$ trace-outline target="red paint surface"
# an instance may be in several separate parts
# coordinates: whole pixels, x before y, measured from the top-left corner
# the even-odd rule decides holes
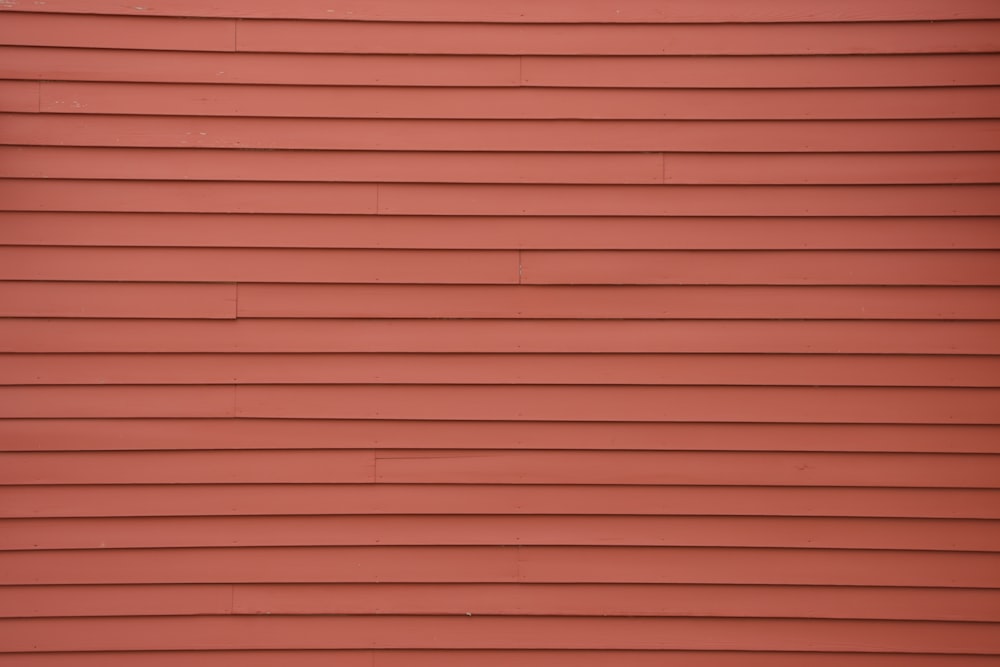
[[[978,667],[995,664],[1000,652],[1000,15],[991,0],[722,0],[518,0],[501,4],[450,0],[180,0],[136,5],[118,0],[10,0],[0,12],[0,497],[0,663],[23,667],[292,665],[606,667]]]

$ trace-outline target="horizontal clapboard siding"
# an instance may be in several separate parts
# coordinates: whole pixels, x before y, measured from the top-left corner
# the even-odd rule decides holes
[[[842,249],[1000,249],[1000,217],[753,217],[603,217],[463,216],[459,218],[423,216],[307,216],[260,214],[178,214],[160,213],[4,212],[0,238],[7,245],[45,246],[57,242],[78,247],[104,246],[181,247],[485,249]]]
[[[355,483],[372,482],[414,484],[552,484],[798,486],[952,488],[996,488],[1000,457],[993,454],[962,454],[878,452],[616,451],[490,450],[363,450],[353,449],[209,451],[139,451],[3,452],[5,465],[0,481],[6,484],[154,484]]]
[[[287,583],[658,583],[923,587],[995,589],[1000,586],[1000,557],[996,553],[927,551],[686,547],[506,546],[379,546],[44,550],[0,552],[0,584],[58,584]],[[464,609],[454,615],[465,616]]]
[[[591,89],[587,88],[459,88],[452,82],[434,84],[447,87],[430,94],[423,87],[406,89],[386,87],[373,94],[366,88],[342,88],[242,86],[218,88],[206,85],[137,84],[121,85],[66,82],[43,83],[22,93],[36,92],[40,111],[52,113],[136,115],[227,116],[220,125],[231,127],[248,116],[326,119],[348,118],[569,119],[763,120],[932,119],[995,118],[1000,106],[1000,87],[980,85],[958,87],[842,88],[693,89],[688,87]]]
[[[582,612],[611,616],[717,616],[739,617],[766,616],[780,600],[782,610],[803,618],[854,618],[959,621],[998,621],[994,591],[954,589],[862,588],[727,585],[541,584],[527,588],[509,584],[452,584],[433,587],[423,584],[381,584],[330,584],[307,586],[291,584],[237,585],[207,585],[30,586],[5,589],[1,612],[7,617],[20,610],[30,617],[148,615],[194,615],[279,613],[288,614],[445,614],[457,606],[468,608],[473,615],[520,616],[578,615]],[[878,592],[880,597],[874,603],[866,601],[866,593]],[[90,596],[98,597],[99,606],[86,599]]]
[[[507,545],[708,546],[739,547],[861,549],[905,549],[931,551],[995,551],[1000,540],[994,526],[982,520],[883,519],[863,518],[730,517],[484,516],[380,516],[175,517],[36,519],[6,520],[0,550],[212,547],[364,545],[374,543],[392,545]]]
[[[1000,388],[855,387],[605,386],[362,385],[253,385],[233,387],[217,386],[110,386],[77,385],[67,386],[0,387],[1,417],[212,417],[385,419],[575,421],[583,411],[593,421],[793,422],[818,423],[927,423],[1000,424]]]
[[[1,115],[8,144],[56,146],[340,150],[497,151],[645,152],[652,151],[761,152],[1000,151],[999,120],[977,108],[976,118],[953,118],[888,120],[650,120],[631,103],[616,107],[626,120],[576,119],[470,119],[465,112],[460,120],[379,118],[319,118],[105,115],[38,113]],[[14,82],[11,111],[36,111],[38,86],[29,82]],[[946,94],[948,109],[954,109],[952,90]],[[576,113],[593,113],[587,106]]]
[[[639,354],[376,354],[57,354],[0,354],[0,384],[18,385],[267,384],[342,384],[594,385],[796,385],[994,387],[1000,368],[1000,357],[933,355],[907,356],[828,355],[668,354],[663,355]]]
[[[347,285],[170,282],[60,282],[19,280],[0,283],[0,314],[7,317],[180,318],[231,318],[235,316],[265,318],[393,318],[604,319],[689,319],[693,318],[822,319],[845,318],[862,320],[939,319],[994,320],[1000,315],[1000,288],[977,286],[811,286],[793,285],[765,286],[645,285],[639,286],[541,285],[537,286]]]
[[[247,450],[272,449],[275,442],[288,443],[290,449],[315,450],[366,447],[395,449],[618,450],[692,450],[832,452],[915,452],[942,453],[942,442],[948,442],[946,452],[1000,453],[1000,427],[984,425],[824,424],[745,424],[662,422],[519,422],[404,420],[146,419],[140,420],[91,419],[27,419],[0,419],[0,446],[5,451],[42,451]]]
[[[277,9],[265,0],[215,0],[205,3],[194,0],[183,0],[150,6],[126,6],[114,0],[89,0],[85,6],[71,0],[51,0],[41,7],[28,0],[12,0],[4,7],[11,10],[26,9],[39,12],[158,16],[268,18],[410,22],[429,21],[503,23],[700,23],[728,23],[840,21],[922,21],[1000,18],[1000,10],[987,0],[956,0],[943,7],[934,0],[846,0],[832,7],[818,0],[769,0],[751,5],[735,0],[728,0],[707,6],[697,0],[685,0],[666,7],[655,0],[638,0],[624,7],[610,0],[585,0],[575,4],[571,12],[562,0],[518,0],[501,6],[458,3],[449,0],[425,0],[418,5],[402,0],[381,0],[370,4],[350,0],[295,0]]]
[[[289,617],[269,615],[196,618],[64,619],[24,619],[5,621],[3,628],[9,646],[16,650],[142,650],[254,648],[261,649],[318,648],[493,648],[500,642],[511,648],[552,649],[570,646],[599,649],[666,649],[695,650],[715,647],[718,634],[725,634],[732,650],[775,650],[775,642],[765,637],[789,635],[781,645],[788,650],[818,649],[869,652],[952,652],[968,647],[981,652],[997,651],[998,640],[990,627],[981,623],[883,622],[876,627],[862,621],[767,619],[683,619],[521,618],[410,616],[347,617]],[[80,630],[80,635],[68,635],[69,628]]]
[[[237,34],[234,20],[136,16],[39,14],[9,12],[0,28],[4,45],[115,49],[313,53],[544,55],[737,55],[930,53],[995,52],[1000,45],[996,20],[967,20],[941,24],[923,22],[793,24],[769,23],[747,24],[641,24],[619,25],[601,23],[570,26],[557,24],[425,23],[277,20],[242,21]],[[31,12],[39,11],[43,6],[32,5]]]
[[[0,353],[75,352],[217,353],[221,352],[294,353],[380,352],[385,353],[683,353],[862,354],[921,354],[1000,355],[1000,321],[855,320],[793,321],[757,320],[555,320],[323,319],[243,318],[234,321],[130,319],[67,319],[9,318],[0,320]]]
[[[0,247],[0,279],[12,281],[98,281],[335,283],[509,284],[536,285],[669,285],[684,285],[794,285],[833,286],[911,286],[915,285],[1000,286],[1000,251],[856,251],[763,251],[586,251],[500,250],[240,249],[72,247],[4,247]]]
[[[482,182],[487,183],[698,184],[775,184],[994,183],[1000,180],[1000,153],[983,152],[939,153],[848,153],[826,154],[779,153],[750,154],[742,153],[534,153],[295,151],[251,151],[236,155],[233,151],[204,149],[198,163],[189,162],[187,149],[115,149],[44,147],[0,147],[0,160],[9,161],[8,175],[22,178],[89,179],[125,180],[138,178],[190,181],[227,179],[233,181],[413,181],[456,183]]]
[[[1000,519],[1000,489],[828,487],[790,487],[607,485],[483,484],[472,486],[443,484],[401,484],[385,482],[327,485],[277,483],[249,484],[8,485],[0,488],[0,513],[4,518],[210,516],[443,515],[525,515],[676,516],[717,516],[877,517],[925,519]]]
[[[948,215],[993,216],[1000,214],[1000,184],[896,185],[793,185],[551,185],[386,183],[263,183],[195,181],[101,181],[58,179],[9,179],[0,184],[0,194],[11,211],[60,211],[159,212],[343,214],[440,215],[509,215],[768,216],[944,216]]]
[[[116,81],[351,86],[521,86],[551,88],[832,88],[964,86],[990,86],[1000,83],[1000,54],[968,54],[837,56],[628,56],[450,56],[239,53],[142,51],[126,55],[117,50],[22,47],[0,47],[0,58],[18,65],[0,68],[0,79],[92,81],[95,71],[101,72],[101,80]]]
[[[565,665],[599,667],[610,663],[632,667],[654,667],[692,665],[694,660],[706,665],[729,667],[790,667],[830,667],[837,660],[850,660],[852,664],[868,667],[900,667],[916,664],[933,667],[981,667],[989,664],[990,656],[960,655],[924,655],[893,653],[811,653],[767,651],[753,652],[617,650],[496,650],[433,650],[429,649],[380,651],[358,650],[313,650],[281,650],[281,659],[300,665],[315,666],[328,665],[332,660],[343,667],[423,667],[458,666],[472,663],[488,665],[526,665],[530,667]],[[213,665],[265,667],[273,663],[275,651],[230,650],[143,652],[141,657],[157,667],[171,667],[195,665]],[[110,652],[12,654],[11,664],[36,666],[91,665],[130,665],[137,655],[133,652]]]
[[[0,10],[0,663],[23,667],[292,665],[670,667],[986,667],[1000,654],[1000,74],[1000,10],[989,0],[776,0],[462,3],[451,0],[232,0],[151,2],[8,0]]]

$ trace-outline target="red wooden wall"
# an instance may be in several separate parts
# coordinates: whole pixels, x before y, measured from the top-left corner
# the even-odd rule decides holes
[[[0,17],[0,209],[0,616],[0,663],[19,667],[250,666],[976,667],[1000,664],[1000,46],[1000,3],[989,0],[51,0],[4,0]]]

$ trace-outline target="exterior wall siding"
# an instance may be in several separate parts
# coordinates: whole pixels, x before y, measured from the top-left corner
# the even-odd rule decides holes
[[[1000,662],[1000,8],[992,0],[673,0],[351,1],[151,0],[138,7],[115,0],[6,0],[0,11],[0,663],[18,667],[154,666],[543,667],[983,667]]]

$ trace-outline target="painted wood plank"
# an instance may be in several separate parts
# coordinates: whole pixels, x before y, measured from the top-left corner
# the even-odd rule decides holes
[[[92,652],[24,653],[8,654],[4,656],[5,662],[18,667],[34,667],[64,665],[91,667],[132,664],[138,659],[153,667],[174,667],[181,665],[188,667],[232,667],[237,665],[249,667],[268,667],[275,659],[310,667],[330,664],[331,659],[341,667],[373,667],[374,651],[294,651],[261,651],[245,650],[223,651],[214,650],[209,651],[123,652]],[[443,659],[447,660],[456,657],[452,652],[444,651]],[[961,666],[978,667],[977,663],[961,662]],[[419,661],[426,658],[425,652],[417,652]],[[489,656],[493,651],[483,651],[482,655]],[[620,652],[627,656],[630,652]]]
[[[975,552],[1000,552],[1000,531],[996,521],[945,519],[914,519],[758,517],[504,516],[401,516],[145,517],[10,519],[0,521],[0,551],[141,548],[397,545],[513,545],[738,547],[821,549],[883,549]]]
[[[158,17],[140,17],[76,14],[35,13],[36,5],[27,12],[6,12],[0,24],[0,43],[6,45],[29,46],[195,51],[235,51],[235,21],[223,19],[201,19]],[[965,29],[961,34],[970,34]]]
[[[834,154],[684,154],[664,154],[664,182],[681,184],[768,183],[808,184],[815,183],[991,183],[1000,180],[1000,153],[885,153],[876,155],[852,153]]]
[[[1000,290],[992,288],[885,286],[848,287],[807,285],[739,286],[526,285],[528,281],[539,282],[537,268],[542,275],[552,276],[562,262],[557,258],[548,266],[530,251],[521,254],[522,284],[516,286],[306,285],[245,283],[238,285],[240,317],[378,317],[545,318],[656,318],[899,319],[1000,319]],[[648,255],[640,256],[633,273],[612,254],[611,267],[583,268],[583,261],[572,278],[552,277],[552,281],[575,281],[577,275],[598,276],[605,281],[631,281],[641,274],[676,281],[685,256],[669,255],[661,262],[643,262]],[[922,263],[923,271],[910,280],[931,280],[930,261]],[[885,253],[883,261],[896,267],[898,254]],[[858,269],[857,253],[842,253]],[[600,265],[607,253],[596,254],[594,265]],[[953,253],[950,257],[968,257],[969,253]],[[571,270],[563,269],[561,276],[571,275]],[[775,252],[775,263],[784,259]],[[706,264],[715,257],[706,253]]]
[[[977,388],[857,387],[602,386],[364,385],[240,385],[236,387],[236,415],[262,418],[430,419],[575,421],[583,414],[593,421],[798,422],[1000,424],[1000,389]],[[51,391],[56,402],[59,396],[89,396],[104,392],[110,394],[118,388],[65,387],[0,388],[0,394],[36,394],[42,401]],[[53,416],[88,416],[77,413],[78,407],[53,406]],[[11,407],[1,414],[12,417],[43,416]],[[115,416],[120,407],[107,405],[106,412],[92,416]],[[141,391],[159,392],[162,388],[144,387]]]
[[[653,451],[461,450],[305,450],[276,448],[271,450],[215,451],[4,452],[0,485],[120,484],[174,484],[197,483],[230,484],[351,483],[374,482],[394,484],[586,484],[647,485],[895,487],[906,488],[998,488],[999,456],[984,454],[951,454],[828,452]]]
[[[630,484],[852,486],[951,488],[992,488],[996,486],[995,469],[1000,463],[998,457],[988,455],[872,453],[772,452],[672,452],[530,451],[378,450],[376,481],[392,483],[463,483]]]
[[[377,213],[377,185],[362,183],[271,183],[144,181],[107,182],[107,181],[31,179],[17,180],[8,179],[0,181],[0,197],[6,210],[102,211],[199,212],[226,213],[230,212],[345,213]]]
[[[0,319],[0,352],[154,352],[256,352],[260,353],[371,352],[475,353],[761,353],[934,354],[1000,355],[1000,323],[977,321],[868,321],[666,320],[658,321],[544,320],[321,320],[241,319],[236,321],[64,319]]]
[[[1000,18],[1000,10],[989,0],[954,0],[945,7],[936,0],[844,0],[832,7],[816,0],[772,0],[752,6],[738,0],[724,0],[707,7],[697,0],[675,0],[667,5],[657,0],[633,0],[626,8],[610,0],[583,0],[570,3],[565,0],[518,0],[501,6],[469,4],[452,0],[425,0],[416,5],[407,0],[289,0],[278,9],[265,0],[168,0],[156,0],[140,7],[114,0],[50,0],[44,5],[37,5],[31,0],[10,0],[3,9],[19,11],[154,16],[269,18],[368,21],[421,21],[527,23],[782,23],[958,20]]]
[[[701,650],[717,648],[719,635],[727,637],[725,647],[735,650],[774,650],[933,653],[999,653],[1000,644],[994,624],[953,622],[949,623],[800,619],[550,618],[395,616],[292,617],[272,615],[239,616],[46,619],[0,620],[0,634],[9,650],[162,650],[255,648],[259,649],[330,648],[513,648],[674,649]]]
[[[884,88],[937,86],[986,86],[1000,84],[1000,56],[993,54],[818,55],[805,58],[794,56],[599,56],[551,56],[409,55],[184,51],[137,50],[124,57],[115,49],[50,48],[31,46],[0,46],[0,69],[0,78],[53,81],[94,80],[97,71],[102,81],[114,81],[345,86],[518,86],[612,88]]]
[[[484,23],[408,23],[386,22],[253,20],[241,22],[236,48],[241,51],[340,53],[420,53],[552,55],[756,55],[865,53],[994,52],[1000,48],[996,24],[990,21],[873,23],[645,24],[521,24],[512,26]],[[107,42],[79,44],[67,39],[65,46],[99,46],[105,48],[122,48],[109,37]],[[47,44],[46,35],[31,35],[32,41],[6,43]],[[112,20],[151,20],[118,18]]]
[[[618,355],[418,354],[61,354],[56,355],[0,354],[0,384],[19,385],[155,385],[268,384],[344,384],[627,385],[754,385],[1000,387],[1000,356],[750,355],[737,354],[671,355],[629,354]]]
[[[86,417],[230,417],[234,415],[234,390],[228,386],[171,386],[149,387],[120,386],[54,387],[50,386],[16,387],[0,387],[0,418],[15,417],[50,418],[63,416]]]
[[[236,585],[234,593],[234,611],[247,613],[456,613],[469,608],[475,616],[485,613],[530,614],[593,614],[713,616],[792,616],[819,617],[997,621],[997,592],[989,590],[820,587],[785,587],[650,585],[477,585],[459,584],[443,585],[430,597],[424,584],[343,585],[278,585],[272,586]]]
[[[414,152],[243,151],[216,149],[199,149],[195,160],[190,149],[138,149],[35,147],[0,147],[0,159],[5,163],[4,176],[20,178],[212,180],[237,181],[378,182],[396,181],[409,182],[417,178],[423,182],[616,183],[663,183],[663,157],[654,153],[530,153]],[[973,179],[972,173],[1000,162],[991,152],[952,157],[948,154],[930,154],[926,161],[949,173],[964,174]]]
[[[664,450],[683,451],[715,450],[742,451],[772,451],[1000,453],[1000,427],[975,425],[827,424],[621,423],[584,421],[572,422],[498,422],[374,420],[160,419],[19,419],[0,421],[0,447],[4,451],[77,451],[98,450],[121,451],[210,449],[223,450],[260,450],[290,446],[300,450],[353,448],[432,449]]]
[[[797,487],[513,485],[357,484],[188,484],[9,486],[0,488],[0,516],[9,518],[96,517],[330,515],[471,515],[494,514],[517,515],[623,515],[873,517],[960,519],[1000,519],[1000,490],[983,489],[873,488],[845,487]]]
[[[554,666],[599,667],[612,664],[628,667],[834,667],[846,660],[859,667],[992,667],[993,656],[822,652],[710,651],[516,650],[422,650],[399,650],[266,650],[131,652],[97,652],[21,653],[4,656],[7,662],[18,667],[95,667],[132,665],[137,658],[152,667],[270,667],[276,659],[304,667],[325,667],[333,662],[343,667],[451,667],[474,664],[490,667],[550,667]]]
[[[523,251],[520,258],[523,284],[587,284],[682,283],[706,284],[724,280],[727,274],[746,274],[745,283],[768,284],[842,284],[860,282],[873,285],[905,284],[974,284],[987,285],[1000,283],[1000,253],[985,251],[934,252],[918,251],[755,252],[710,252],[635,251],[615,252],[586,251],[574,252],[542,251]],[[846,268],[851,277],[839,273]]]
[[[51,48],[27,46],[0,46],[0,55],[9,65],[0,65],[0,77],[14,79],[38,79],[47,81],[74,80],[227,83],[271,83],[283,85],[472,86],[512,86],[521,84],[518,56],[447,56],[255,53],[237,53],[217,51],[176,51],[136,50],[125,55],[114,49]],[[958,66],[970,65],[978,69],[980,61],[990,56],[956,55]],[[968,80],[979,86],[982,78],[971,73]],[[919,59],[937,56],[911,56]]]
[[[143,583],[328,582],[518,582],[517,547],[367,547],[264,548],[232,549],[82,550],[0,553],[0,584],[108,584]],[[989,582],[994,580],[982,567],[996,561],[983,554],[960,554],[945,552],[913,552],[917,560],[937,565],[958,564],[968,566],[957,579],[964,582],[981,581]]]
[[[242,283],[237,286],[214,283],[82,282],[0,281],[0,314],[9,317],[152,318],[230,318],[236,316],[235,299],[239,291],[240,317],[325,318],[402,318],[601,319],[609,318],[664,319],[702,318],[707,319],[943,319],[1000,320],[1000,289],[985,287],[702,286],[597,286],[587,285],[477,286],[383,285]]]
[[[0,247],[0,278],[7,280],[210,282],[282,281],[304,282],[517,284],[517,251],[379,250],[340,250],[165,248],[139,248],[11,247]],[[112,186],[106,192],[113,197]]]
[[[1000,55],[944,55],[813,56],[806,58],[795,56],[731,56],[717,55],[701,58],[697,56],[672,57],[668,56],[592,57],[525,56],[522,60],[520,83],[526,86],[640,88],[798,88],[873,87],[886,88],[914,86],[993,85],[1000,80]],[[920,68],[921,72],[906,72],[907,67]]]
[[[5,163],[4,176],[15,178],[106,179],[345,182],[412,182],[418,176],[421,182],[487,183],[714,184],[828,184],[993,183],[1000,180],[1000,152],[876,153],[665,153],[518,153],[358,151],[239,151],[220,149],[199,149],[194,161],[190,149],[137,149],[57,147],[0,147],[0,159]]]
[[[878,186],[700,186],[666,185],[659,186],[481,185],[407,184],[389,183],[379,185],[378,212],[390,214],[481,215],[691,215],[723,216],[732,215],[794,216],[823,215],[829,216],[988,215],[1000,215],[1000,185]],[[72,198],[74,182],[46,182],[18,181],[18,194],[8,208],[64,210],[68,205],[43,205],[41,197],[68,197],[71,211],[76,204]],[[325,205],[319,212],[338,212]],[[115,211],[123,209],[109,203],[105,207]]]
[[[756,583],[820,583],[838,585],[922,586],[994,588],[1000,579],[994,570],[1000,558],[997,554],[971,553],[882,551],[714,549],[708,548],[519,547],[520,581],[525,582],[693,582],[718,581]],[[810,569],[827,567],[837,570],[820,573]],[[714,572],[708,578],[695,572]],[[944,569],[935,572],[929,571],[936,567]]]
[[[409,582],[632,583],[699,583],[862,586],[931,586],[949,588],[1000,588],[1000,554],[968,552],[691,548],[673,547],[368,547],[320,547],[82,550],[0,553],[0,584],[209,583]]]
[[[230,586],[210,585],[25,586],[4,588],[0,597],[0,616],[13,617],[164,615],[196,615],[229,613],[246,614],[449,614],[540,616],[557,615],[787,617],[903,620],[998,621],[996,590],[841,587],[650,585],[624,584],[434,584],[375,584],[310,584],[236,585],[231,594]]]
[[[863,387],[654,386],[470,385],[322,385],[238,385],[235,389],[235,415],[245,417],[270,418],[486,420],[491,421],[576,421],[583,413],[592,421],[790,422],[795,423],[919,423],[1000,424],[1000,388]],[[81,417],[219,417],[234,415],[232,386],[151,385],[0,386],[0,418]]]
[[[557,251],[324,249],[0,246],[0,279],[12,281],[59,281],[341,283],[413,283],[469,285],[508,284],[538,285],[669,285],[691,289],[696,286],[797,286],[824,287],[812,293],[835,296],[832,286],[995,286],[1000,284],[1000,251],[809,250],[748,251]],[[380,311],[380,317],[414,317],[422,306],[410,305],[410,311]],[[711,316],[707,301],[701,312],[675,313],[678,317]],[[352,317],[373,316],[371,306],[351,312]],[[302,313],[306,317],[330,316],[320,308]],[[497,317],[497,313],[480,306],[479,317]],[[331,288],[295,288],[302,294]],[[752,312],[737,310],[733,316],[750,317]],[[424,316],[440,316],[430,305]],[[657,315],[668,318],[672,312],[663,309]],[[293,314],[286,310],[272,315],[285,316]],[[901,300],[896,307],[903,309],[906,302]],[[564,316],[556,309],[553,318]]]
[[[190,214],[49,212],[0,212],[0,242],[7,245],[137,246],[301,248],[524,249],[638,250],[665,249],[895,249],[1000,249],[1000,218],[980,217],[809,217],[756,218],[682,217],[618,217],[390,216],[306,216],[263,214]]]
[[[0,588],[0,616],[12,618],[58,616],[68,617],[153,615],[228,614],[232,609],[232,587],[227,585],[125,586],[11,586]]]
[[[264,482],[327,483],[354,483],[371,482],[374,478],[374,456],[371,450],[302,451],[266,451],[229,452],[208,450],[196,451],[104,452],[46,454],[42,453],[2,454],[8,466],[0,475],[1,484],[40,484],[61,483],[71,480],[76,483],[121,484],[152,483],[182,484],[191,483],[257,483]]]
[[[51,282],[0,282],[0,317],[91,317],[232,319],[236,317],[236,285],[218,284],[167,284]]]
[[[40,111],[40,83],[36,81],[26,81],[6,80],[0,82],[0,112],[21,112],[34,113]]]
[[[111,83],[46,80],[40,85],[40,111],[62,114],[162,115],[333,119],[337,118],[428,119],[597,119],[732,120],[993,119],[1000,115],[1000,87],[823,88],[715,89],[673,88],[650,89],[630,88],[534,88],[530,87],[490,88],[394,88],[240,85],[149,83]]]
[[[753,151],[835,152],[840,151],[1000,151],[1000,121],[992,119],[885,120],[784,120],[780,121],[698,120],[510,120],[360,119],[138,116],[33,114],[3,115],[6,143],[24,145],[240,148],[331,150],[530,151]],[[617,113],[636,113],[634,104],[616,105]],[[948,104],[953,106],[956,98],[949,92]]]

